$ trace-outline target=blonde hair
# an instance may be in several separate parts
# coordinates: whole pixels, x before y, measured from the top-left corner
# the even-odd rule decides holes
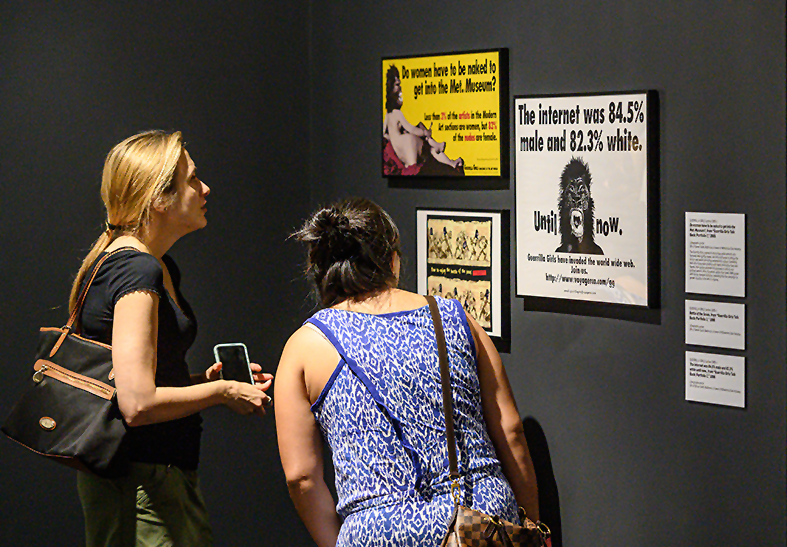
[[[134,135],[117,144],[107,155],[102,176],[101,195],[107,214],[107,228],[95,242],[83,262],[72,286],[68,311],[73,311],[84,279],[93,263],[118,235],[125,234],[145,237],[150,220],[150,211],[153,204],[169,206],[175,198],[174,176],[183,147],[182,137],[179,131],[169,133],[154,129]]]

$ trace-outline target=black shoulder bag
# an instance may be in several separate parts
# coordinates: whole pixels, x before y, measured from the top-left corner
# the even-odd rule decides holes
[[[109,257],[123,248],[103,256],[95,265],[79,296],[75,307],[65,327],[46,327],[40,329],[39,342],[29,386],[2,426],[2,430],[8,437],[34,452],[71,467],[105,477],[119,477],[128,470],[126,428],[117,404],[111,346],[84,338],[75,333],[88,290],[102,264]]]

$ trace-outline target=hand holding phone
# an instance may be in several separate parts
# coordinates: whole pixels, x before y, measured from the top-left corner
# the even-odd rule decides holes
[[[222,363],[221,375],[223,379],[255,384],[254,378],[250,363],[246,346],[242,343],[226,343],[214,345],[214,356],[216,361]]]

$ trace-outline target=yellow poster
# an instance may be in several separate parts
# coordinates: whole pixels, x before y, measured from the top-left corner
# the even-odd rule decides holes
[[[383,100],[382,117],[382,140],[383,176],[502,176],[506,174],[502,165],[506,128],[501,117],[501,96],[507,96],[506,83],[507,61],[506,50],[488,51],[382,59]]]

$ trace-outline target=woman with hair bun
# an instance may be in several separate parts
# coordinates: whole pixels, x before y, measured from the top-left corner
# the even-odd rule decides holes
[[[400,233],[388,213],[367,199],[349,199],[317,211],[294,236],[308,246],[307,272],[323,305],[286,343],[277,372],[276,419],[280,454],[292,501],[318,546],[410,546],[437,545],[445,534],[454,505],[451,497],[438,356],[432,319],[425,297],[397,288],[400,269]],[[517,408],[501,360],[489,337],[458,302],[437,298],[445,333],[453,386],[457,444],[463,504],[517,523],[519,505],[531,519],[538,520],[537,492],[534,473]],[[338,504],[334,501],[323,476],[323,441],[331,446]]]
[[[118,407],[126,423],[130,465],[128,475],[113,480],[79,471],[78,490],[84,513],[87,546],[181,546],[198,547],[212,545],[212,534],[197,478],[201,430],[200,410],[222,404],[237,413],[263,415],[270,399],[266,392],[273,378],[254,363],[256,385],[220,379],[221,363],[216,363],[200,374],[191,375],[184,356],[196,338],[196,318],[180,290],[180,271],[166,252],[183,236],[206,226],[206,199],[211,190],[197,177],[195,165],[183,144],[180,132],[148,131],[132,136],[115,146],[106,157],[100,190],[107,214],[106,228],[84,260],[72,287],[70,307],[73,311],[81,288],[97,260],[109,254],[96,273],[82,307],[81,328],[84,337],[111,345]]]

